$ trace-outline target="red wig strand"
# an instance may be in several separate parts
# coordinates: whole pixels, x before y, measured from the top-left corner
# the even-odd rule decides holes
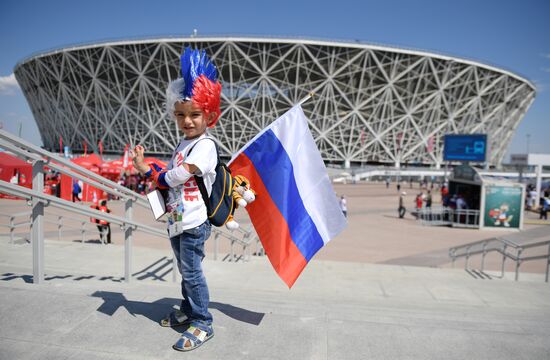
[[[207,117],[209,117],[211,113],[216,115],[210,121],[207,127],[211,128],[214,127],[221,114],[220,105],[221,89],[221,85],[219,81],[214,82],[210,80],[204,75],[200,75],[196,80],[193,89],[192,102],[203,110]]]

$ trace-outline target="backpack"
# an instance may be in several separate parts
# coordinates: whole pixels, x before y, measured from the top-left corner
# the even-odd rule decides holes
[[[209,197],[202,176],[194,175],[195,180],[207,209],[208,218],[211,224],[217,227],[223,226],[234,212],[234,205],[232,193],[233,187],[233,178],[230,170],[225,163],[221,162],[219,155],[219,150],[217,144],[212,138],[207,137],[204,139],[209,139],[213,141],[215,146],[217,157],[217,164],[215,168],[216,177],[212,185],[212,190]],[[187,157],[198,142],[197,140],[187,153]]]

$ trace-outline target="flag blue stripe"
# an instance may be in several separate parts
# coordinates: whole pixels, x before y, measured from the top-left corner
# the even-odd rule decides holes
[[[324,245],[322,238],[309,214],[305,208],[296,185],[292,163],[280,141],[271,129],[265,132],[245,149],[244,152],[253,164],[257,172],[260,176],[273,201],[287,222],[292,240],[307,261]]]

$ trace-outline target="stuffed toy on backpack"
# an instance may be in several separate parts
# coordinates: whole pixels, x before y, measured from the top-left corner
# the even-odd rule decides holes
[[[248,204],[254,201],[256,193],[254,191],[250,186],[250,181],[245,177],[241,175],[238,175],[233,178],[233,184],[234,182],[232,193],[234,204],[234,208],[238,208],[239,206],[244,207]],[[226,224],[226,226],[229,230],[233,230],[238,229],[239,225],[234,219],[232,215],[230,215]]]

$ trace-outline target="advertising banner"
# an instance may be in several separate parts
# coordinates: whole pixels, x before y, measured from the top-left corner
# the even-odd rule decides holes
[[[520,224],[522,207],[522,187],[506,186],[487,186],[485,189],[485,204],[484,223],[485,227],[520,228]]]

